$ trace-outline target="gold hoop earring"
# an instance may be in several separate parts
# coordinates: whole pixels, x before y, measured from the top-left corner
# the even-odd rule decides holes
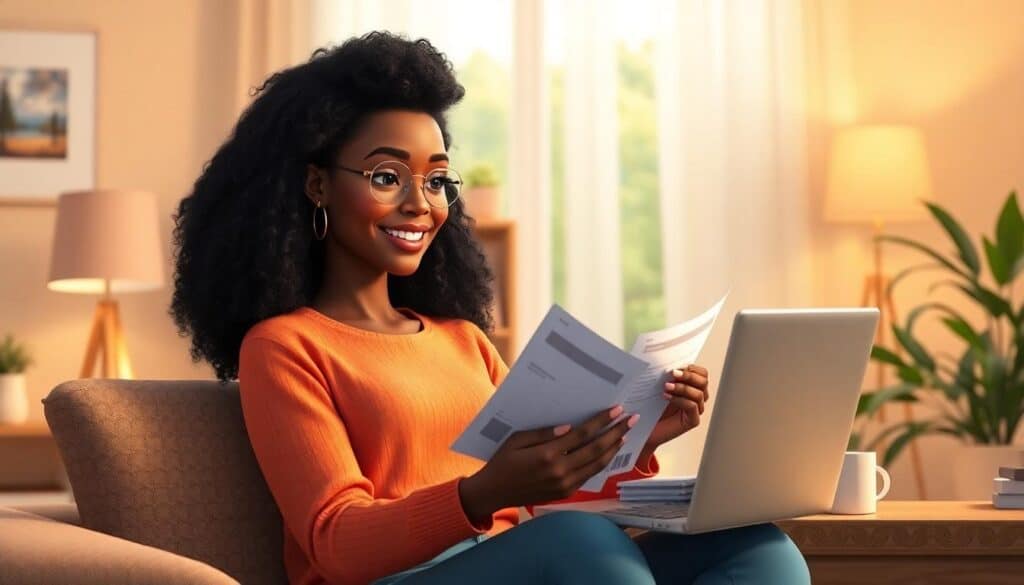
[[[328,224],[326,208],[322,206],[321,201],[316,201],[316,209],[314,209],[313,218],[313,229],[314,235],[317,240],[321,240],[325,239],[327,231],[327,222]],[[321,234],[316,226],[317,212],[323,210],[323,229]]]

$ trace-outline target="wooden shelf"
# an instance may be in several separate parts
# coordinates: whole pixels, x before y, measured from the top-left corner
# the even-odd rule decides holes
[[[496,218],[476,221],[473,227],[475,237],[480,243],[494,275],[494,305],[492,314],[494,318],[494,330],[488,335],[506,363],[510,365],[516,357],[518,350],[515,346],[516,303],[516,262],[515,257],[516,239],[515,220],[504,218]]]
[[[0,423],[0,437],[23,438],[42,438],[51,436],[50,429],[45,421],[30,421],[23,423]]]
[[[515,220],[500,218],[498,219],[490,219],[480,220],[476,222],[474,228],[478,234],[500,233],[511,229],[515,224]]]

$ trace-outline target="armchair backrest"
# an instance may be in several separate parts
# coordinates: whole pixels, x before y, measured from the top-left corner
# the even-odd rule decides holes
[[[282,554],[283,540],[281,516],[256,461],[244,426],[237,382],[221,383],[215,380],[156,380],[76,379],[59,384],[43,399],[44,413],[63,460],[84,527],[180,554],[210,564],[248,585],[287,584]]]

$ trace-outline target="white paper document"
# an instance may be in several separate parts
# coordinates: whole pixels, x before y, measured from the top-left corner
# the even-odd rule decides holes
[[[626,435],[627,441],[608,465],[585,482],[580,490],[598,492],[609,476],[631,469],[635,464],[640,451],[668,403],[662,395],[664,382],[672,380],[669,370],[695,362],[725,301],[727,294],[702,314],[677,325],[639,335],[628,354],[581,323],[557,304],[553,304],[500,385],[481,411],[451,446],[451,450],[487,461],[510,434],[517,431],[564,424],[578,425],[599,412],[620,403],[624,406],[623,414],[605,428],[635,413],[641,414],[638,422]]]

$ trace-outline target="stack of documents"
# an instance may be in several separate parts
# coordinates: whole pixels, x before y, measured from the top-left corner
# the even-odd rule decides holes
[[[994,478],[994,491],[992,495],[992,501],[995,508],[1009,508],[1024,509],[1024,466],[1000,466],[998,476]]]
[[[599,493],[609,476],[631,470],[653,429],[669,403],[663,396],[663,384],[673,379],[670,371],[695,362],[725,301],[724,295],[717,303],[694,318],[667,328],[638,335],[631,351],[626,352],[586,326],[557,304],[553,304],[499,386],[482,409],[451,446],[452,450],[484,461],[489,460],[508,436],[517,431],[569,424],[575,427],[601,411],[623,403],[624,411],[619,419],[609,422],[602,432],[633,414],[640,414],[637,423],[625,436],[627,440],[606,467],[589,478],[579,489]]]
[[[652,501],[664,501],[689,502],[691,497],[696,478],[695,476],[678,476],[676,477],[661,477],[622,481],[618,482],[618,490],[619,500],[625,502]]]

